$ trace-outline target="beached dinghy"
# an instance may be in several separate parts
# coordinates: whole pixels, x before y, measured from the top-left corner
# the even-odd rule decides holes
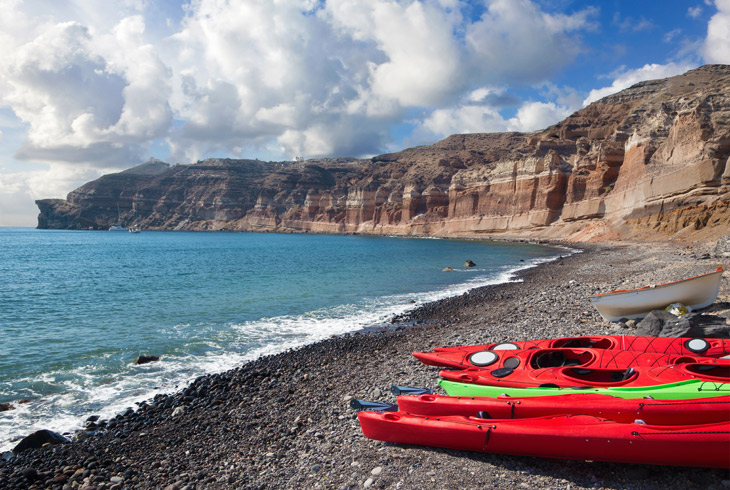
[[[697,379],[650,386],[626,386],[600,387],[580,386],[564,388],[546,386],[542,387],[520,388],[459,382],[442,379],[438,383],[450,396],[475,397],[495,397],[503,395],[518,397],[547,396],[568,394],[585,393],[601,394],[630,399],[634,398],[671,399],[696,399],[730,395],[730,384],[726,382],[716,382]]]
[[[495,419],[515,419],[572,414],[591,415],[629,424],[638,418],[651,425],[679,425],[721,422],[730,420],[730,396],[722,396],[704,399],[690,400],[681,399],[677,400],[625,399],[607,395],[587,393],[535,397],[457,397],[428,394],[413,396],[398,396],[395,409],[403,412],[428,416],[455,415]]]
[[[679,364],[649,368],[633,367],[622,369],[563,367],[539,369],[514,369],[507,367],[495,369],[462,370],[458,371],[442,370],[439,374],[443,379],[466,383],[523,388],[544,386],[563,387],[589,386],[594,387],[643,387],[678,382],[693,379],[698,379],[720,383],[730,383],[730,360],[708,359],[709,363],[697,363]]]
[[[429,352],[413,352],[414,356],[427,365],[460,369],[490,368],[535,369],[564,366],[602,368],[652,367],[673,364],[709,361],[713,359],[702,355],[664,354],[660,353],[597,349],[563,348],[553,349],[505,350],[476,350]]]
[[[709,357],[722,357],[730,354],[730,339],[664,337],[642,336],[580,336],[549,339],[491,343],[478,345],[441,347],[433,349],[437,352],[489,350],[495,351],[504,350],[565,348],[586,348],[610,350],[621,350],[682,355],[701,355]]]
[[[590,301],[604,319],[608,321],[617,321],[623,319],[635,319],[642,318],[654,310],[661,310],[673,303],[680,303],[694,310],[705,308],[713,303],[718,295],[723,270],[720,266],[716,271],[681,280],[659,285],[645,286],[641,288],[625,290],[618,290],[590,296]]]
[[[648,464],[729,468],[730,464],[730,421],[711,424],[672,426],[644,425],[640,423],[620,423],[588,415],[569,415],[509,420],[454,416],[431,417],[400,412],[379,412],[361,411],[358,415],[363,433],[367,438],[394,443],[430,446],[464,450],[525,456]]]

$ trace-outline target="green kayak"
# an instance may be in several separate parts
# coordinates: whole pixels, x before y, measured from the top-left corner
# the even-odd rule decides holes
[[[441,379],[438,384],[451,396],[474,397],[478,396],[495,397],[500,395],[517,396],[540,396],[582,393],[596,393],[610,395],[621,398],[639,398],[650,397],[654,399],[688,399],[703,398],[726,395],[730,395],[730,383],[711,382],[695,379],[658,385],[635,387],[612,387],[604,388],[588,387],[566,388],[548,387],[518,388],[472,384],[456,382]]]

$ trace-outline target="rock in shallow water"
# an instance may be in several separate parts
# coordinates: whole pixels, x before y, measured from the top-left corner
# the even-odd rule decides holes
[[[160,356],[142,355],[136,359],[134,363],[138,365],[145,364],[158,361],[160,360]]]

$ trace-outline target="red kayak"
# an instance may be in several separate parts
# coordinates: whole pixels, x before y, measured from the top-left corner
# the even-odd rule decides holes
[[[584,393],[535,397],[457,397],[428,394],[416,396],[398,396],[397,405],[400,411],[408,413],[429,416],[454,415],[495,419],[517,419],[572,414],[592,415],[623,423],[630,423],[639,419],[651,425],[680,425],[725,422],[730,421],[730,396],[721,396],[707,399],[683,400],[626,399],[608,395]]]
[[[711,357],[719,357],[730,355],[730,339],[661,337],[635,336],[582,336],[551,339],[495,343],[467,346],[439,347],[434,350],[438,352],[491,350],[547,349],[554,348],[587,348],[613,350],[625,350],[680,355],[701,355]]]
[[[721,360],[710,359],[716,364],[702,363],[692,363],[646,368],[610,369],[600,368],[563,367],[539,369],[513,369],[506,367],[491,370],[485,369],[462,371],[440,371],[440,376],[446,380],[463,383],[522,388],[543,386],[562,387],[588,386],[593,387],[641,387],[672,383],[694,379],[722,383],[730,383],[730,364]]]
[[[394,443],[430,446],[464,450],[525,456],[647,464],[730,468],[730,421],[710,424],[671,426],[646,425],[638,423],[621,423],[588,415],[567,415],[509,420],[456,416],[433,417],[396,412],[385,413],[362,411],[358,415],[363,433],[367,438]]]
[[[699,355],[683,355],[648,352],[578,348],[554,348],[550,349],[504,350],[481,350],[414,352],[413,355],[426,365],[463,369],[486,368],[537,369],[562,366],[624,369],[630,367],[649,367],[685,363],[715,361],[715,359]],[[720,362],[730,362],[724,359]]]

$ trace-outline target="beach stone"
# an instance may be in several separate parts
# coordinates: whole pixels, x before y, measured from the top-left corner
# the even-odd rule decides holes
[[[374,479],[373,478],[369,478],[364,482],[363,487],[365,488],[369,488],[374,483]]]
[[[14,407],[11,404],[7,403],[0,403],[0,412],[10,410]]]
[[[685,337],[730,338],[730,330],[724,317],[715,315],[692,313],[683,316],[679,318],[668,312],[656,310],[647,315],[637,326],[636,335],[671,337]]]
[[[21,472],[23,476],[27,479],[31,481],[35,481],[36,480],[38,476],[38,472],[33,468],[24,468]]]
[[[659,336],[666,324],[674,320],[677,320],[677,317],[663,310],[656,310],[651,312],[641,320],[641,322],[637,325],[636,336]]]
[[[730,328],[727,326],[725,318],[720,316],[703,314],[692,314],[684,316],[680,321],[666,325],[662,331],[661,336],[670,337],[696,337],[719,338],[730,338]]]
[[[383,469],[382,467],[378,466],[379,467],[375,467],[371,472],[372,475],[374,476],[378,476],[382,473]]]
[[[42,447],[45,444],[60,444],[69,442],[68,439],[57,433],[46,429],[42,429],[31,434],[22,439],[12,450],[15,454],[19,453],[28,449],[33,449]]]

